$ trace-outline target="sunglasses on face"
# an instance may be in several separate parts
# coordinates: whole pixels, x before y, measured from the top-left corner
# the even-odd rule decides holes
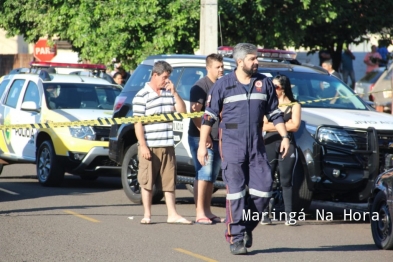
[[[282,89],[281,86],[274,84],[275,89],[278,90]]]

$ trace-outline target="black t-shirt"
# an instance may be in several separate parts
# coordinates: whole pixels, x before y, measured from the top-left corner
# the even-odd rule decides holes
[[[207,99],[208,94],[209,94],[211,89],[214,84],[206,75],[205,77],[197,81],[190,91],[190,103],[197,103],[202,104],[201,112],[202,110],[204,112]],[[199,130],[195,125],[191,118],[188,133],[189,136],[196,137],[200,137],[200,132]],[[219,121],[216,121],[212,128],[211,135],[212,139],[214,140],[218,140],[218,127]]]

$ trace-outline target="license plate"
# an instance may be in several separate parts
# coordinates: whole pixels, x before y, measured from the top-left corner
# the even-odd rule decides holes
[[[356,93],[360,94],[364,94],[364,89],[362,88],[357,87],[355,88],[356,92]]]
[[[173,131],[179,132],[183,132],[183,122],[174,121],[173,124]]]

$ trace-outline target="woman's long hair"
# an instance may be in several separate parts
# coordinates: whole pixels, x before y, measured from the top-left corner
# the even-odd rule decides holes
[[[287,76],[279,74],[280,75],[277,75],[273,78],[279,81],[280,85],[283,89],[285,96],[287,96],[290,101],[293,102],[297,102],[297,101],[294,97],[292,90],[291,84],[289,79]]]

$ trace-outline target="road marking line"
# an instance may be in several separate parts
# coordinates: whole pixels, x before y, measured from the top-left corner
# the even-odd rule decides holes
[[[202,260],[204,261],[211,262],[218,262],[218,261],[201,255],[188,251],[184,249],[178,248],[173,249],[175,250],[182,253],[189,255]]]
[[[0,188],[0,192],[1,191],[14,195],[19,195],[19,193],[18,193],[4,189],[5,188]]]
[[[84,215],[79,214],[75,212],[68,210],[64,210],[63,212],[76,216],[83,219],[87,220],[91,222],[99,223],[100,221],[89,217]]]

